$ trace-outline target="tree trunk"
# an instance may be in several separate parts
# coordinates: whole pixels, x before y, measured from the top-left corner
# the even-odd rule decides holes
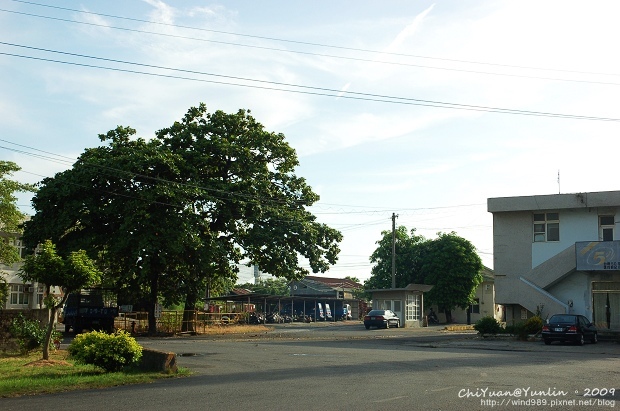
[[[451,310],[447,309],[444,310],[444,311],[446,318],[446,322],[447,324],[451,324],[452,323],[452,319]]]
[[[189,291],[186,296],[185,306],[183,314],[182,326],[181,331],[184,332],[196,332],[195,328],[194,317],[196,308],[197,300],[197,296],[195,292]]]
[[[69,292],[67,290],[63,290],[64,294],[59,303],[52,305],[49,309],[49,316],[48,327],[47,327],[45,340],[43,344],[43,352],[42,352],[44,360],[49,360],[49,349],[51,340],[55,326],[55,322],[57,317],[58,310],[63,307],[68,297]],[[51,287],[52,286],[46,285],[46,294],[50,296]]]
[[[148,319],[148,335],[153,336],[157,334],[157,320],[155,316],[155,307],[158,302],[158,273],[151,273],[150,302],[149,306]]]
[[[54,306],[49,309],[49,318],[48,325],[45,338],[43,345],[43,350],[42,354],[43,356],[43,360],[49,360],[49,349],[52,336],[55,325],[56,315],[58,308],[57,306]]]

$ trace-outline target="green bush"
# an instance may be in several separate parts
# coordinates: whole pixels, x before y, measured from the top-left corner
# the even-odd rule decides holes
[[[521,322],[512,326],[506,326],[506,332],[516,336],[520,340],[527,340],[529,335],[534,335],[542,332],[543,322],[542,318],[538,316],[534,316],[526,320],[525,322]]]
[[[500,323],[494,318],[490,316],[482,318],[476,322],[473,328],[481,334],[497,334],[502,332],[503,330]]]
[[[26,353],[37,349],[41,347],[45,341],[47,329],[38,320],[25,318],[20,312],[12,321],[9,327],[9,331],[12,336],[17,339],[18,344],[22,353]],[[60,333],[55,330],[52,333],[51,342],[61,337]]]
[[[108,372],[114,372],[119,371],[126,366],[136,364],[142,358],[142,348],[130,334],[123,330],[119,330],[113,334],[109,334],[102,332],[94,331],[76,336],[68,348],[69,355],[79,363],[86,364],[90,364],[103,369]]]
[[[524,326],[525,331],[528,335],[531,334],[537,334],[541,332],[543,326],[543,322],[542,318],[538,316],[534,316],[525,321]]]

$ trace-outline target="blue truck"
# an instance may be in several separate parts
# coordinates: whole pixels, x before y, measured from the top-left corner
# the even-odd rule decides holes
[[[114,323],[119,311],[117,306],[111,306],[105,303],[102,292],[82,290],[80,293],[71,293],[68,297],[63,309],[63,317],[62,322],[65,327],[65,332],[69,332],[72,328],[75,334],[81,333],[84,329],[104,331],[110,333],[114,331]]]

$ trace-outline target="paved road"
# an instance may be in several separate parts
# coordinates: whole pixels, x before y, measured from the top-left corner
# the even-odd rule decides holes
[[[501,340],[480,340],[473,333],[458,334],[441,332],[438,328],[415,330],[408,329],[366,330],[359,324],[339,324],[285,324],[268,333],[249,334],[235,340],[228,337],[189,337],[139,340],[145,346],[177,353],[179,364],[196,371],[193,377],[160,381],[149,385],[122,387],[26,398],[0,400],[0,410],[78,409],[99,410],[363,410],[488,410],[504,401],[501,407],[511,409],[551,409],[570,410],[620,407],[620,344],[606,342],[577,346]],[[591,400],[593,405],[582,404]]]

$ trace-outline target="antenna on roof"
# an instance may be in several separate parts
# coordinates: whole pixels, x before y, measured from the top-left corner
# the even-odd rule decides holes
[[[558,188],[558,194],[561,194],[560,185],[560,171],[558,170],[557,178]]]

